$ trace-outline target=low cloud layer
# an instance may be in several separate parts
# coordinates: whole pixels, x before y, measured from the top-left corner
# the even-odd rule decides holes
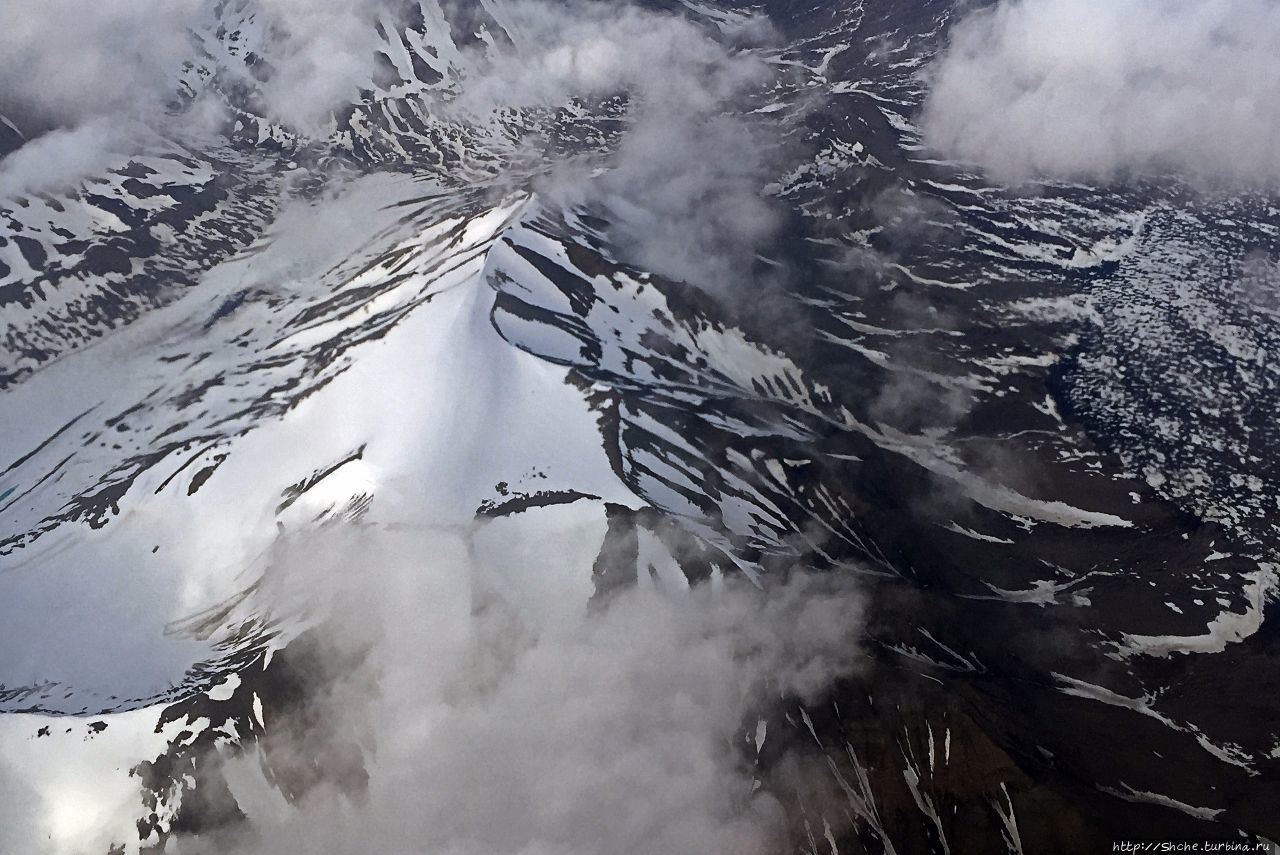
[[[199,60],[192,32],[216,27],[215,5],[204,0],[125,0],[89,5],[72,0],[41,0],[7,13],[0,37],[0,113],[11,117],[31,135],[53,127],[65,128],[120,114],[150,117],[176,102],[180,89],[179,76],[185,63]],[[261,88],[262,99],[274,118],[308,128],[336,106],[357,96],[357,87],[367,85],[373,71],[376,34],[373,23],[376,12],[394,7],[390,0],[253,0],[241,17],[256,15],[267,34],[264,44],[249,45],[270,68]],[[243,69],[222,68],[224,73],[247,75]]]
[[[1280,181],[1280,98],[1280,4],[1267,0],[1003,0],[998,5],[974,13],[953,28],[950,43],[929,70],[930,91],[920,120],[926,143],[943,155],[979,166],[997,179],[1012,182],[1038,178],[1111,179],[1173,172],[1198,182],[1251,186]]]
[[[479,71],[466,80],[454,108],[480,115],[491,109],[559,106],[571,97],[598,98],[625,92],[644,103],[683,104],[701,111],[716,110],[748,86],[766,81],[770,75],[762,61],[747,54],[731,53],[731,48],[691,20],[674,14],[646,10],[635,5],[582,2],[552,4],[538,0],[518,0],[503,6],[515,43],[513,51],[502,51],[474,61]],[[669,85],[678,80],[684,85],[676,89]]]
[[[261,86],[262,99],[271,118],[308,133],[318,133],[336,107],[357,99],[359,87],[369,87],[375,68],[374,58],[378,43],[374,21],[379,11],[389,11],[395,4],[382,0],[267,0],[261,2],[272,25],[273,38],[268,41],[265,58],[271,68],[271,74]]]
[[[79,182],[85,176],[98,174],[115,165],[121,153],[131,151],[130,132],[119,124],[101,119],[95,119],[71,128],[54,130],[21,147],[0,161],[0,199],[28,194],[60,190]]]
[[[88,5],[71,0],[26,4],[7,15],[0,31],[0,116],[12,122],[30,141],[0,161],[0,198],[66,188],[115,164],[114,159],[146,148],[147,126],[186,133],[217,128],[226,115],[218,98],[203,97],[179,115],[165,115],[177,105],[184,88],[180,76],[185,65],[200,60],[193,32],[215,30],[214,4],[202,0],[130,0]],[[376,14],[393,6],[390,0],[253,0],[243,13],[248,39],[258,27],[264,34],[261,44],[250,45],[261,62],[255,79],[234,60],[219,69],[227,79],[239,79],[257,92],[256,102],[271,120],[310,134],[322,135],[333,110],[356,99],[360,88],[368,86],[375,67]]]
[[[859,669],[860,600],[846,578],[803,576],[761,592],[739,577],[717,586],[673,590],[644,585],[617,593],[595,608],[568,591],[541,614],[527,602],[506,600],[490,583],[511,568],[487,567],[457,534],[330,533],[309,536],[280,554],[286,590],[272,590],[273,600],[332,604],[324,635],[336,661],[352,661],[351,651],[372,650],[361,668],[319,693],[305,718],[336,729],[339,738],[368,746],[369,789],[358,799],[323,786],[292,807],[266,786],[254,755],[229,765],[228,778],[251,824],[230,837],[179,840],[183,855],[384,852],[448,853],[452,855],[662,855],[690,852],[760,854],[779,851],[785,824],[779,802],[754,784],[747,734],[756,737],[754,713],[784,692],[809,697],[826,690],[833,678]],[[308,758],[308,734],[288,721],[267,721],[272,764],[289,752]],[[523,572],[547,572],[536,564],[557,559],[531,556]]]
[[[517,49],[476,64],[482,71],[466,80],[451,109],[478,117],[494,109],[560,107],[575,99],[600,99],[625,93],[624,132],[606,173],[594,181],[577,169],[556,170],[540,185],[544,193],[559,202],[603,204],[614,224],[613,235],[631,261],[648,270],[718,291],[741,285],[749,276],[755,253],[777,233],[781,218],[761,192],[778,172],[781,144],[776,121],[768,125],[747,120],[739,108],[755,91],[767,88],[778,72],[749,48],[773,38],[767,19],[747,16],[735,27],[716,35],[685,17],[614,4],[519,2],[509,7]]]
[[[16,120],[28,135],[49,127],[68,127],[123,111],[131,112],[144,105],[154,109],[176,94],[176,78],[182,62],[192,54],[188,30],[202,5],[194,0],[124,0],[102,3],[85,3],[74,0],[42,0],[38,3],[15,3],[6,8],[0,34],[0,112]]]

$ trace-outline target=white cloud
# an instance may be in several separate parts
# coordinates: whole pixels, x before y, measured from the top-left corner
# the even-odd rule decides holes
[[[782,691],[811,696],[859,667],[860,600],[844,576],[802,576],[760,592],[740,577],[723,585],[671,591],[642,586],[617,593],[597,610],[569,593],[540,621],[523,602],[507,603],[485,583],[499,567],[485,567],[461,534],[333,531],[311,534],[282,552],[272,600],[328,604],[333,613],[324,638],[338,661],[359,660],[350,653],[372,648],[361,670],[317,695],[304,719],[334,727],[341,741],[373,734],[368,792],[354,801],[323,787],[298,806],[289,806],[264,787],[256,755],[230,764],[229,780],[251,822],[233,851],[253,855],[293,853],[420,852],[435,855],[663,855],[680,852],[763,854],[777,850],[783,829],[780,805],[754,785],[744,735],[749,714]],[[270,764],[290,754],[308,758],[309,734],[284,721],[269,721]],[[566,553],[588,556],[576,573],[590,575],[590,553],[568,538],[553,556],[522,554],[520,573],[542,575]],[[181,852],[200,855],[200,841],[183,839]],[[580,529],[589,541],[603,533],[590,526]],[[226,853],[225,839],[208,844]]]
[[[67,189],[89,176],[99,174],[118,163],[122,154],[129,152],[128,135],[119,125],[103,119],[95,119],[70,129],[58,129],[36,138],[0,161],[0,198]]]
[[[558,107],[574,98],[597,99],[625,92],[628,101],[623,136],[604,176],[590,181],[583,170],[555,170],[539,188],[561,203],[593,203],[605,206],[614,225],[612,236],[627,260],[653,272],[716,291],[730,289],[748,277],[757,250],[778,232],[779,217],[761,191],[774,175],[781,141],[776,124],[751,123],[734,110],[755,90],[766,88],[777,72],[754,53],[724,42],[684,17],[627,6],[581,3],[520,2],[509,7],[517,49],[474,64],[478,71],[465,80],[451,111],[479,118],[496,109]],[[740,44],[772,38],[767,20],[747,16],[727,38]]]
[[[515,49],[474,59],[475,72],[465,81],[454,108],[480,115],[495,108],[554,107],[573,97],[602,97],[624,91],[644,101],[686,104],[701,111],[715,109],[748,86],[769,79],[765,64],[749,55],[733,53],[701,27],[676,14],[646,10],[633,5],[578,2],[554,4],[537,0],[517,0],[504,9],[515,38]]]
[[[950,43],[929,70],[930,91],[920,120],[926,143],[944,155],[975,164],[1005,182],[1042,178],[1108,179],[1174,172],[1196,181],[1254,185],[1280,180],[1280,36],[1280,5],[1272,0],[1007,0],[973,14],[953,28]]]
[[[192,52],[186,31],[203,5],[197,0],[118,0],[88,4],[77,0],[41,0],[6,4],[0,35],[0,112],[19,120],[20,128],[68,126],[93,118],[136,109],[139,105],[160,106],[176,92],[175,79],[181,63]]]
[[[273,24],[273,36],[264,48],[265,57],[273,72],[261,86],[261,96],[270,117],[306,133],[318,133],[333,111],[341,105],[357,100],[359,87],[370,87],[375,67],[375,52],[378,42],[373,19],[379,11],[392,5],[382,0],[260,0]]]

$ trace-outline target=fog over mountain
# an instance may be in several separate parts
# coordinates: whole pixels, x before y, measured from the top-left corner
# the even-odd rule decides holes
[[[1092,853],[1132,844],[1267,851],[1280,841],[1280,675],[1275,634],[1280,359],[1279,6],[1271,0],[772,0],[752,5],[716,0],[49,0],[8,9],[0,29],[0,853],[528,855]]]

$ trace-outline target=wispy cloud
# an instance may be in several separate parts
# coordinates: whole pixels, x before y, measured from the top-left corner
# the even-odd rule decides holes
[[[719,586],[671,591],[642,586],[617,593],[596,609],[581,600],[554,603],[554,620],[539,620],[526,603],[504,601],[484,580],[493,578],[460,535],[327,531],[282,551],[276,570],[274,598],[328,607],[323,646],[336,661],[364,661],[335,685],[321,686],[300,721],[269,721],[271,764],[289,765],[288,754],[309,757],[306,721],[321,721],[354,746],[373,733],[368,791],[354,801],[335,788],[317,788],[298,808],[262,794],[258,758],[250,756],[232,765],[227,774],[251,822],[232,844],[237,853],[431,852],[464,855],[714,852],[763,853],[777,851],[782,825],[780,806],[767,791],[755,788],[744,735],[756,725],[750,715],[784,692],[810,697],[861,666],[856,640],[861,624],[859,597],[846,578],[801,576],[761,592],[741,578]],[[181,840],[182,852],[227,852],[225,839],[204,850],[199,840]]]
[[[745,99],[770,85],[778,72],[749,47],[767,43],[773,36],[766,18],[748,16],[729,32],[712,31],[680,15],[611,4],[520,2],[508,10],[515,20],[516,49],[477,64],[478,73],[465,80],[452,110],[479,116],[496,109],[559,107],[575,99],[600,99],[615,95],[627,98],[621,140],[603,175],[592,181],[584,170],[557,170],[541,183],[543,192],[565,203],[603,204],[613,220],[613,236],[629,261],[654,272],[714,290],[731,289],[747,280],[755,254],[778,230],[781,218],[762,191],[777,173],[781,139],[776,123],[751,123],[739,108]]]

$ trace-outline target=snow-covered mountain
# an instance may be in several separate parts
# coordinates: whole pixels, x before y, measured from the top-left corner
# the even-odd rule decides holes
[[[741,724],[739,760],[781,806],[790,849],[806,852],[1079,852],[1124,839],[1275,840],[1280,761],[1269,612],[1274,611],[1276,332],[1273,259],[1280,253],[1280,208],[1265,194],[1206,195],[1173,179],[1010,188],[926,151],[917,124],[928,67],[964,2],[651,2],[570,23],[521,2],[365,4],[368,52],[342,105],[313,122],[279,87],[299,49],[269,2],[219,0],[189,23],[191,59],[173,71],[171,103],[128,123],[92,171],[58,186],[4,181],[64,129],[24,135],[21,116],[0,126],[0,686],[0,757],[31,791],[31,825],[67,852],[87,839],[111,852],[221,839],[257,815],[229,759],[256,756],[265,789],[301,805],[320,786],[360,792],[376,751],[341,728],[312,723],[303,764],[271,735],[357,666],[323,655],[325,618],[273,568],[325,563],[305,545],[336,530],[468,557],[477,605],[491,597],[535,628],[631,587],[699,588],[740,576],[764,588],[805,570],[856,581],[863,663],[804,696],[774,692]],[[706,53],[687,68],[651,64],[645,32]],[[693,73],[676,109],[650,118],[655,93]],[[342,563],[343,587],[379,576],[357,556]]]

